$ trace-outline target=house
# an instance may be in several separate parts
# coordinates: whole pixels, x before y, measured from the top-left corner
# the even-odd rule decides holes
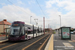
[[[5,33],[7,31],[4,29],[9,28],[10,28],[11,23],[10,23],[5,19],[2,21],[0,21],[0,33]]]

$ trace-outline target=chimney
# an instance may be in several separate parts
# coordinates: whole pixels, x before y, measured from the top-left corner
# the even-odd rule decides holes
[[[7,21],[5,18],[3,21]]]

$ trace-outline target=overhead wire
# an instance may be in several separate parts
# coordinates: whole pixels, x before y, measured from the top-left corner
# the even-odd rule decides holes
[[[36,0],[36,1],[40,8],[44,16],[45,16],[45,14],[40,5],[38,1]]]
[[[22,11],[22,9],[11,2],[12,1],[7,0],[8,2],[12,4],[16,7],[18,7],[19,11],[21,9]],[[31,15],[25,11],[23,10],[25,13],[31,16],[33,15]]]
[[[36,0],[37,3],[44,16],[46,16],[40,5],[38,1]]]

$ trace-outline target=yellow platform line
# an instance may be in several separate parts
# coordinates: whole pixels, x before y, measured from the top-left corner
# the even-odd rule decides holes
[[[47,41],[49,39],[50,35],[48,37],[44,42],[38,49],[38,50],[42,50],[41,49]]]
[[[45,48],[45,50],[53,50],[53,36],[55,35],[52,34]]]
[[[48,50],[53,50],[53,35],[52,33],[51,41],[49,45],[49,46]]]
[[[23,50],[27,49],[29,47],[37,42],[46,36],[48,35],[45,35],[45,36],[41,38],[34,42],[27,46],[22,49]]]

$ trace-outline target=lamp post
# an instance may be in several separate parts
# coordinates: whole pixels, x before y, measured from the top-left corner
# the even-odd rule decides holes
[[[60,28],[61,26],[61,15],[59,15],[60,19]]]
[[[36,27],[38,24],[37,20],[39,19],[34,19],[36,23]]]

